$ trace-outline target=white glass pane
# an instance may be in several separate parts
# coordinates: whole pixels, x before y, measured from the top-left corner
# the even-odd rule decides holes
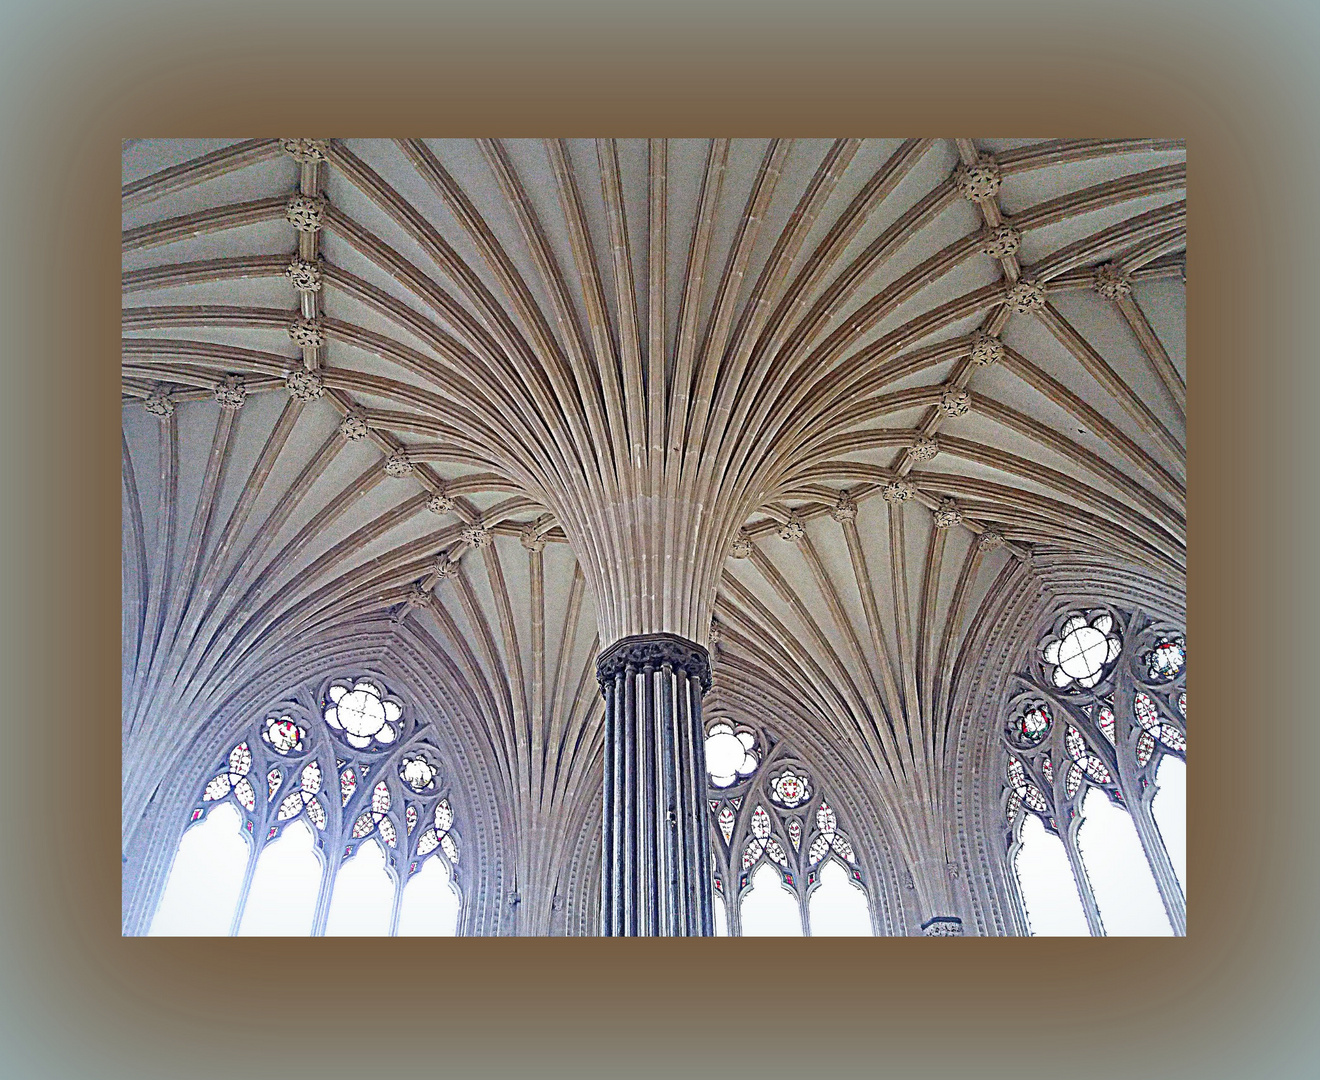
[[[386,859],[383,849],[373,840],[363,844],[356,854],[343,863],[336,877],[325,934],[359,936],[388,935],[392,914],[394,885],[386,868]]]
[[[1152,811],[1179,882],[1185,894],[1186,890],[1186,767],[1183,761],[1171,755],[1165,755],[1159,765],[1156,777],[1157,792],[1152,802]]]
[[[716,895],[713,901],[715,925],[715,936],[729,936],[728,920],[726,904],[722,897]]]
[[[445,859],[437,856],[426,860],[418,872],[411,877],[404,889],[397,933],[401,936],[454,936],[457,932],[460,902],[451,882]]]
[[[231,802],[212,809],[201,823],[189,829],[182,837],[161,902],[154,917],[149,933],[153,935],[213,936],[229,934],[249,855],[249,844],[242,831],[242,817]]]
[[[809,917],[812,936],[871,936],[872,932],[868,901],[864,891],[837,862],[831,859],[822,866],[819,886],[812,893],[809,903]]]
[[[1079,831],[1078,845],[1107,936],[1169,936],[1172,931],[1138,836],[1128,813],[1112,804],[1102,792],[1092,787],[1086,795],[1082,810],[1084,819]]]
[[[306,936],[311,932],[322,875],[322,867],[310,826],[300,819],[289,826],[281,836],[264,849],[258,861],[239,929],[240,935],[287,936]]]
[[[1088,936],[1089,929],[1073,872],[1062,841],[1047,831],[1037,814],[1028,814],[1021,829],[1021,845],[1015,858],[1015,867],[1031,934],[1035,936]]]
[[[797,898],[785,887],[778,871],[763,862],[753,874],[751,891],[744,897],[741,907],[742,936],[802,936],[802,927]]]

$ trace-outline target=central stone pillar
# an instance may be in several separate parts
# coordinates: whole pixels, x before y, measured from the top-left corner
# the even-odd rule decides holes
[[[620,638],[598,657],[597,676],[605,702],[605,743],[602,872],[602,933],[606,936],[714,936],[703,726],[701,720],[701,701],[711,682],[709,655],[704,647],[675,634],[659,633]]]

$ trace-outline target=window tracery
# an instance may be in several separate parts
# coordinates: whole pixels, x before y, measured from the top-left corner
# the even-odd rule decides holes
[[[1104,913],[1096,896],[1123,896],[1108,880],[1100,890],[1092,887],[1095,874],[1123,873],[1151,880],[1150,896],[1158,895],[1159,915],[1180,931],[1185,924],[1185,897],[1175,867],[1185,856],[1165,845],[1170,836],[1182,837],[1180,829],[1160,830],[1154,816],[1155,777],[1164,758],[1185,758],[1185,642],[1182,632],[1138,612],[1124,612],[1105,606],[1065,612],[1040,637],[1032,666],[1015,676],[1020,690],[1006,702],[1002,738],[1006,757],[1003,801],[1013,861],[1022,842],[1024,819],[1034,816],[1063,846],[1072,879],[1070,884],[1082,902],[1092,933],[1105,933]],[[1077,838],[1087,818],[1119,827],[1130,821],[1140,848],[1123,841],[1125,851],[1140,850],[1143,858],[1116,860],[1095,824],[1088,829],[1091,864]],[[1018,882],[1032,925],[1058,924],[1041,916],[1039,865],[1028,876],[1018,866]],[[1028,880],[1037,894],[1035,906],[1025,894]],[[1121,818],[1098,809],[1107,802]],[[1063,864],[1051,856],[1044,861],[1057,868]],[[1115,925],[1135,924],[1115,915]],[[1171,796],[1160,803],[1166,811],[1171,805]],[[1140,892],[1135,883],[1126,892]]]
[[[736,727],[729,721],[717,720],[708,727],[708,736],[746,736],[738,742],[742,751],[759,759],[749,775],[711,770],[708,804],[711,814],[715,901],[729,934],[872,933],[869,893],[849,833],[841,826],[838,814],[809,769],[768,732]],[[749,900],[752,924],[744,927],[742,915]],[[843,878],[824,874],[826,866],[836,866]],[[823,904],[814,900],[824,885]],[[789,899],[796,917],[790,915]]]
[[[251,838],[249,861],[261,871],[263,852],[272,849],[288,826],[305,821],[324,872],[318,887],[323,896],[312,905],[324,913],[331,908],[339,870],[365,846],[379,844],[392,886],[405,894],[434,852],[443,852],[445,869],[438,876],[428,871],[422,891],[434,900],[439,878],[452,898],[440,906],[458,912],[461,845],[446,767],[427,730],[376,675],[329,679],[319,694],[291,699],[255,722],[246,738],[239,740],[209,774],[189,819],[188,833],[204,824],[218,805],[232,806],[241,814],[241,831]],[[250,891],[238,896],[232,925],[281,925],[246,911],[249,903],[269,902],[269,882],[252,902]],[[416,903],[410,903],[408,925],[428,924]],[[258,801],[255,786],[264,776],[267,798]],[[453,933],[455,928],[433,928],[418,932]],[[312,933],[324,933],[324,916]]]

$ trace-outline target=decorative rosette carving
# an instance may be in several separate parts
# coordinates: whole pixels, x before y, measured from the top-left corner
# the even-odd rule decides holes
[[[938,441],[932,437],[920,437],[909,448],[909,452],[912,458],[917,461],[928,461],[932,459],[938,454],[940,449]]]
[[[805,534],[805,529],[801,520],[795,515],[778,526],[778,533],[781,539],[791,542],[795,542],[801,539]]]
[[[328,147],[328,140],[320,139],[287,139],[280,139],[282,148],[291,155],[301,164],[325,161],[327,157]]]
[[[143,401],[143,406],[146,411],[162,419],[172,416],[176,405],[162,386],[156,386]]]
[[[458,573],[458,563],[450,558],[448,554],[441,554],[431,566],[431,572],[441,579],[453,579]]]
[[[1117,301],[1122,297],[1130,294],[1132,290],[1131,278],[1112,263],[1107,263],[1097,268],[1093,278],[1093,285],[1096,291],[1108,300]]]
[[[297,368],[290,372],[286,379],[286,388],[292,397],[300,401],[306,402],[320,397],[324,391],[324,381],[320,371],[309,371],[301,368]]]
[[[998,531],[991,529],[986,529],[980,535],[978,542],[979,549],[983,552],[987,552],[998,548],[1004,545],[1006,541],[1003,535]]]
[[[221,381],[215,384],[213,391],[215,401],[223,408],[230,410],[237,410],[243,407],[248,392],[239,378],[232,375],[224,377]]]
[[[855,521],[858,511],[857,503],[851,492],[845,491],[840,493],[835,506],[830,509],[830,515],[838,522]]]
[[[730,556],[736,559],[745,559],[751,556],[752,548],[752,542],[747,538],[743,536],[736,536],[732,542],[730,548]]]
[[[993,258],[1001,259],[1014,254],[1018,251],[1021,245],[1021,233],[1011,225],[1004,224],[992,229],[987,229],[982,232],[981,239],[982,251]]]
[[[442,515],[452,511],[454,504],[453,498],[444,491],[432,493],[425,506],[431,514]]]
[[[291,196],[286,205],[285,216],[290,223],[298,232],[315,232],[323,227],[327,203],[324,197],[296,194]]]
[[[922,924],[922,932],[924,936],[963,936],[963,924],[960,918],[952,916],[937,916]]]
[[[405,599],[405,604],[407,608],[412,609],[423,607],[429,604],[431,597],[430,591],[426,589],[419,583],[414,583]]]
[[[990,334],[983,329],[979,328],[972,334],[970,358],[977,365],[986,366],[1000,361],[1004,355],[1004,345],[999,338]]]
[[[413,472],[414,466],[406,450],[399,449],[392,452],[387,458],[384,464],[384,470],[387,476],[394,478],[402,478]]]
[[[1007,291],[1005,302],[1014,313],[1024,314],[1041,309],[1044,305],[1046,297],[1046,292],[1043,286],[1033,280],[1023,278],[1011,286]]]
[[[366,437],[368,430],[367,422],[361,415],[354,413],[348,413],[340,424],[340,433],[346,440],[355,441]]]
[[[294,344],[300,347],[321,347],[324,343],[324,331],[319,321],[315,319],[301,319],[289,325],[288,332]]]
[[[937,529],[947,529],[962,523],[962,514],[955,500],[950,497],[946,497],[941,500],[939,507],[934,513],[934,524]]]
[[[959,191],[965,198],[975,201],[994,197],[998,193],[1001,183],[1001,170],[995,158],[989,154],[981,154],[976,162],[970,165],[965,163],[959,164],[954,173],[954,182]]]
[[[885,501],[891,504],[899,504],[909,500],[915,495],[915,487],[908,479],[896,478],[886,483],[881,491]]]
[[[938,406],[944,415],[954,417],[965,415],[970,409],[970,396],[967,391],[952,387],[948,387],[943,392]]]
[[[299,292],[315,292],[320,291],[322,284],[322,268],[320,260],[305,260],[294,257],[285,270],[286,276]]]
[[[479,524],[466,526],[462,529],[460,534],[463,541],[475,548],[484,548],[490,546],[493,541],[493,534],[486,528]]]

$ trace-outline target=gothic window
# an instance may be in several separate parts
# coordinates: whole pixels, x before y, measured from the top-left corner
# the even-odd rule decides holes
[[[1182,632],[1143,614],[1102,607],[1064,613],[1040,638],[1033,666],[1017,675],[1018,690],[1005,705],[1003,735],[1005,753],[1003,803],[1008,821],[1011,858],[1028,926],[1032,934],[1100,933],[1114,935],[1182,933],[1185,922],[1185,641]]]
[[[716,722],[708,728],[705,743],[706,764],[711,784],[716,787],[726,788],[751,775],[756,771],[759,761],[756,751],[756,737],[749,729],[736,730],[732,724],[725,722]]]
[[[296,696],[259,720],[204,777],[153,924],[153,933],[298,935],[315,934],[456,934],[460,909],[459,871],[461,846],[447,770],[429,732],[377,676],[332,678],[319,693]]]
[[[739,737],[738,751],[755,759],[743,775],[727,761],[712,771],[708,800],[711,819],[716,912],[721,934],[744,935],[873,934],[870,901],[850,832],[842,825],[834,803],[823,792],[810,770],[769,733],[735,727],[730,721],[718,720],[708,730],[708,736]]]

